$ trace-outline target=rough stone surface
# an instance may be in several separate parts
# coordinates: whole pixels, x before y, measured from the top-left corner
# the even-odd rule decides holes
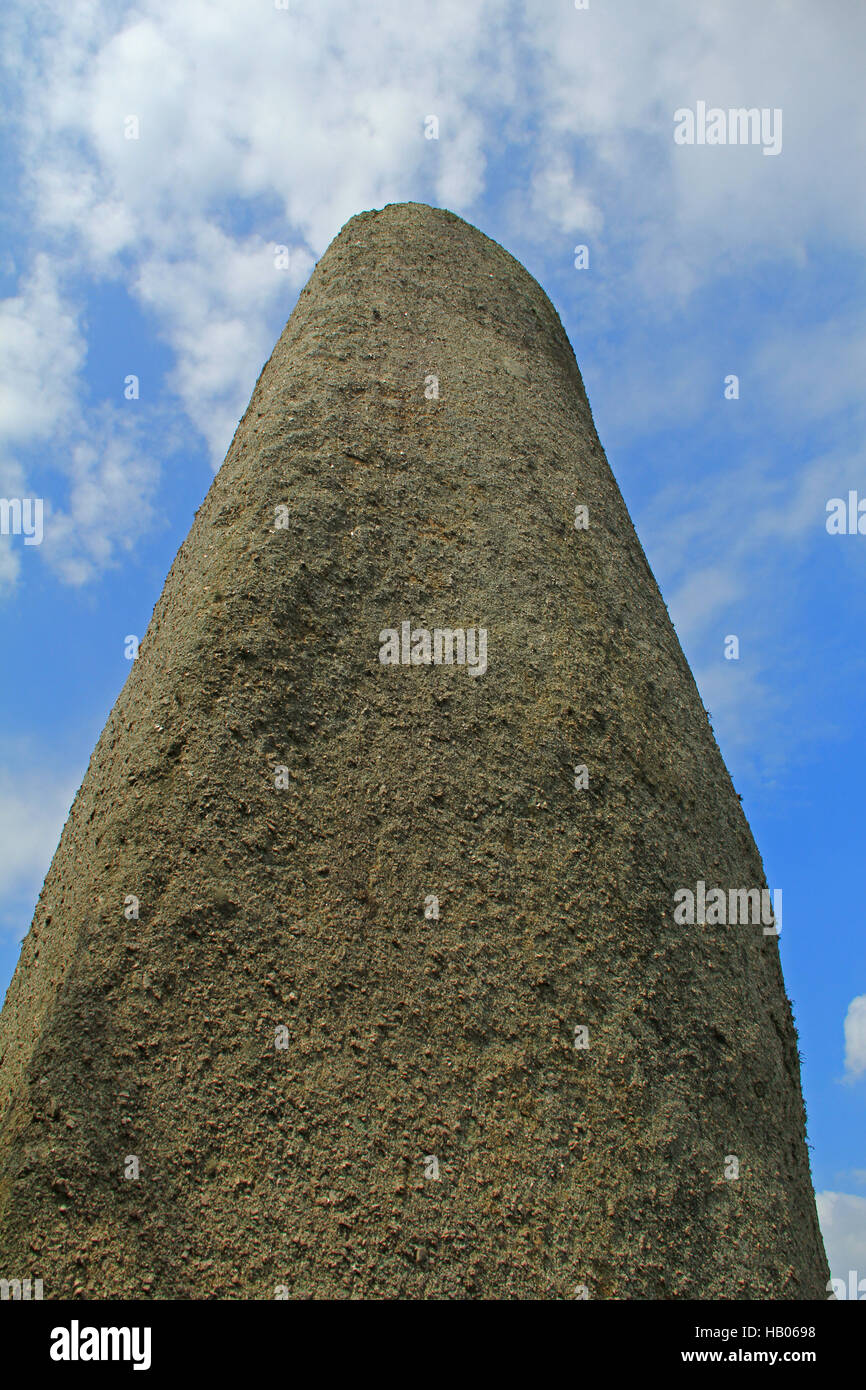
[[[774,939],[757,927],[676,926],[672,913],[677,887],[765,885],[761,861],[670,621],[601,448],[571,346],[545,293],[505,250],[450,213],[407,203],[352,218],[320,261],[259,380],[225,461],[174,563],[135,664],[98,743],[48,875],[0,1021],[0,1275],[43,1277],[46,1297],[272,1298],[280,1285],[293,1297],[572,1298],[581,1284],[592,1298],[824,1298],[828,1275],[810,1179],[795,1033]],[[379,632],[409,619],[417,627],[485,627],[489,669],[380,664]],[[575,504],[589,506],[589,530],[575,529]],[[139,920],[123,916],[128,894],[140,899]],[[575,765],[587,765],[589,788],[575,790]],[[575,1025],[589,1027],[589,1048],[575,1048]],[[440,898],[439,920],[424,916],[428,894]],[[123,1176],[129,1155],[140,1160],[139,1180]],[[740,1178],[725,1178],[727,1156],[739,1157]]]

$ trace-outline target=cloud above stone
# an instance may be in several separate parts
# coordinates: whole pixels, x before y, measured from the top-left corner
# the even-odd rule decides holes
[[[849,1005],[844,1022],[845,1054],[845,1073],[848,1080],[860,1080],[866,1073],[866,994],[853,997]]]

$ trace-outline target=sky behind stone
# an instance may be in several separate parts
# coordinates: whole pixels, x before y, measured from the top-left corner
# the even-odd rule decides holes
[[[863,280],[866,120],[861,99],[866,13],[854,0],[649,4],[528,0],[524,3],[309,0],[144,0],[135,6],[79,0],[31,6],[12,0],[2,18],[4,134],[0,167],[0,496],[45,499],[43,544],[0,535],[0,990],[6,987],[73,795],[127,672],[124,638],[143,634],[171,562],[222,459],[260,371],[319,255],[354,212],[412,199],[450,208],[503,244],[546,288],[575,347],[599,433],[691,666],[763,857],[770,887],[783,889],[782,961],[800,1035],[813,1170],[833,1274],[866,1269],[866,952],[862,906],[866,535],[828,535],[827,501],[866,489],[863,453],[866,356]],[[708,108],[780,111],[781,147],[675,143],[675,111]],[[739,660],[724,659],[727,636],[739,637]],[[739,399],[725,399],[725,379],[738,376]],[[129,375],[139,378],[138,400],[124,397]],[[588,247],[588,267],[575,268],[575,247]]]

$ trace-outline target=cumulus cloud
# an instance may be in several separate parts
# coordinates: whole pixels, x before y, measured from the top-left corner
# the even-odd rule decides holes
[[[58,283],[58,266],[46,253],[38,253],[17,295],[0,300],[0,449],[13,443],[46,439],[71,419],[76,410],[76,382],[86,357],[86,343],[75,306],[64,301]]]
[[[21,560],[19,555],[13,547],[13,542],[9,536],[0,536],[0,597],[9,592],[15,587],[19,578],[21,569]]]
[[[83,770],[46,761],[45,751],[4,740],[0,752],[0,941],[0,1003],[17,956],[18,944],[28,930],[37,898],[57,845]]]
[[[77,413],[75,386],[87,355],[85,341],[74,310],[61,296],[56,268],[48,255],[38,253],[17,294],[0,301],[0,497],[9,498],[32,496],[25,471],[14,452],[22,444],[30,445],[63,435],[70,427]],[[0,599],[14,589],[22,572],[21,539],[5,534],[0,537]],[[35,555],[35,546],[27,552],[28,560]]]
[[[12,755],[13,768],[0,773],[0,898],[5,905],[4,914],[17,899],[32,907],[57,844],[78,784],[74,774],[57,776],[57,768],[23,762]],[[10,751],[7,747],[4,752],[4,763]],[[20,927],[20,918],[15,914],[15,923]]]
[[[837,120],[860,19],[835,28],[807,5],[768,4],[758,18],[746,3],[670,6],[664,18],[639,1],[587,12],[530,0],[519,23],[494,4],[442,3],[433,16],[420,0],[383,0],[373,15],[346,0],[322,8],[299,0],[284,12],[264,5],[242,13],[226,0],[173,5],[167,0],[146,0],[126,19],[111,6],[58,7],[53,32],[42,40],[26,91],[25,125],[36,215],[44,226],[62,227],[88,262],[109,274],[118,253],[131,255],[143,289],[163,265],[201,265],[225,199],[266,200],[283,212],[285,238],[319,255],[345,219],[361,208],[408,197],[432,198],[467,213],[489,188],[488,161],[518,145],[528,154],[526,193],[536,237],[606,234],[626,249],[632,289],[666,307],[736,263],[753,269],[756,257],[800,256],[811,234],[859,247],[862,209],[851,187],[849,162],[863,152],[864,119],[855,103]],[[786,158],[768,162],[757,149],[686,149],[673,144],[673,111],[700,98],[727,104],[783,106],[788,124]],[[192,349],[188,325],[166,308],[161,322],[181,361]],[[220,277],[211,276],[215,302],[197,298],[198,341],[220,316]],[[440,138],[424,140],[423,120],[436,114]],[[262,335],[264,304],[247,309]],[[811,100],[801,99],[806,75]]]
[[[50,510],[46,522],[45,558],[66,584],[82,586],[107,568],[117,564],[122,555],[132,550],[137,539],[147,530],[153,518],[152,500],[159,474],[159,465],[141,445],[142,427],[129,419],[119,407],[102,407],[70,443],[63,471],[68,475],[69,506]]]
[[[179,256],[156,254],[141,266],[136,281],[137,294],[162,326],[163,333],[176,351],[178,364],[173,383],[187,414],[209,444],[214,465],[218,467],[251,393],[258,372],[272,345],[266,325],[268,314],[291,286],[297,293],[309,276],[314,260],[305,247],[289,246],[285,270],[277,248],[288,245],[284,242],[269,242],[260,237],[233,239],[216,226],[204,222],[192,228]]]
[[[587,188],[578,181],[574,167],[560,151],[546,163],[536,169],[532,177],[531,196],[533,211],[543,217],[563,234],[596,234],[603,227],[603,217]]]
[[[866,1280],[866,1198],[840,1192],[824,1191],[816,1194],[818,1216],[832,1279],[844,1281],[846,1298],[850,1296],[849,1272],[854,1271],[857,1277],[855,1283]],[[866,1298],[866,1281],[858,1292],[858,1299]]]
[[[535,273],[571,266],[574,244],[587,240],[600,289],[580,306],[578,352],[599,363],[596,418],[610,421],[613,445],[706,419],[723,370],[741,374],[745,407],[758,399],[777,423],[778,454],[765,460],[732,457],[715,483],[704,465],[700,496],[671,461],[639,520],[681,634],[712,683],[714,708],[771,709],[760,671],[738,686],[713,672],[703,647],[747,594],[753,595],[754,650],[775,619],[780,589],[773,546],[788,547],[787,577],[806,556],[827,496],[837,495],[857,465],[851,441],[866,356],[866,336],[845,306],[743,329],[735,307],[768,266],[789,265],[805,276],[820,258],[860,254],[866,192],[851,172],[863,166],[866,115],[853,95],[866,13],[850,9],[840,24],[804,2],[669,4],[663,12],[638,0],[581,11],[539,0],[517,7],[452,0],[383,0],[371,10],[345,0],[239,7],[231,0],[143,0],[125,13],[103,0],[53,5],[16,58],[16,139],[29,244],[38,248],[0,325],[1,404],[18,443],[51,437],[56,489],[43,554],[67,582],[84,583],[115,562],[125,537],[151,523],[159,480],[158,439],[135,435],[122,411],[101,410],[98,430],[75,409],[85,368],[87,303],[72,290],[84,277],[123,284],[174,358],[166,390],[218,466],[256,378],[300,286],[339,227],[360,209],[413,198],[448,205],[530,254]],[[674,110],[697,102],[783,109],[783,153],[767,159],[758,148],[684,148],[673,143]],[[832,431],[833,447],[792,468],[783,446],[800,428],[848,413],[847,429]],[[682,315],[722,289],[733,304],[731,339],[722,338],[704,308],[681,332]],[[0,585],[13,583],[23,564],[19,547],[0,547]],[[274,245],[290,248],[289,270],[276,268]],[[424,138],[427,117],[438,119],[438,139]]]
[[[57,6],[52,27],[45,26],[24,66],[20,127],[28,213],[54,242],[56,273],[124,280],[177,360],[170,384],[218,467],[274,336],[279,314],[306,281],[315,261],[344,221],[363,208],[418,195],[464,209],[484,190],[486,128],[477,81],[498,64],[495,47],[482,58],[493,28],[493,7],[444,3],[434,17],[419,0],[365,12],[345,2],[329,12],[315,6],[259,7],[242,13],[225,1],[176,7],[163,0],[149,0],[125,18],[111,5]],[[12,377],[13,404],[24,413],[35,373],[23,360]],[[77,322],[56,317],[55,350],[62,348]],[[61,567],[69,580],[98,569],[82,562]],[[429,114],[439,119],[439,139],[425,141],[424,122]],[[275,267],[275,245],[290,248],[288,271]],[[140,478],[129,488],[128,509],[139,513]],[[68,364],[64,378],[73,397],[80,362]],[[71,527],[53,527],[67,545]],[[496,101],[514,91],[507,80]],[[83,550],[96,554],[92,535]]]
[[[0,536],[0,597],[12,590],[21,576],[23,557],[35,563],[37,555],[48,562],[67,583],[83,584],[111,562],[127,535],[140,532],[149,519],[149,501],[158,480],[158,465],[142,447],[139,427],[118,409],[83,410],[86,343],[76,304],[61,292],[57,265],[47,254],[39,253],[18,294],[0,301],[0,495],[7,498],[41,497],[46,511],[45,534],[41,545],[23,551],[20,537]],[[19,448],[29,452],[39,444],[39,477],[30,476],[17,455]],[[66,503],[52,502],[51,493],[66,495]],[[46,498],[46,481],[52,489]]]
[[[848,1078],[855,1081],[866,1073],[866,994],[852,998],[844,1022],[845,1050],[845,1071]]]

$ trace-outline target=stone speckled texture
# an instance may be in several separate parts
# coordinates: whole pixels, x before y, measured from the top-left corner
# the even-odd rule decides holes
[[[678,886],[764,886],[764,869],[677,639],[598,440],[574,355],[554,309],[534,279],[502,248],[452,214],[410,202],[352,218],[319,262],[262,374],[222,467],[175,561],[134,665],[94,753],[48,875],[0,1020],[0,1275],[43,1277],[46,1297],[273,1298],[279,1285],[293,1297],[573,1298],[579,1284],[595,1299],[825,1298],[826,1268],[809,1172],[796,1040],[775,938],[754,927],[675,926],[672,906]],[[381,665],[378,633],[409,619],[417,627],[486,627],[489,668]],[[575,504],[589,506],[589,530],[574,529]],[[139,921],[124,918],[127,894],[140,899]],[[588,766],[589,788],[574,789],[575,764]],[[439,921],[424,917],[428,894],[440,898]],[[739,1157],[740,1179],[725,1179],[726,1156]],[[574,1048],[577,1024],[589,1027],[589,1048]],[[140,1160],[139,1180],[123,1177],[128,1155]],[[428,375],[439,376],[439,399],[424,395]],[[424,1177],[427,1156],[437,1157],[439,1180]]]

